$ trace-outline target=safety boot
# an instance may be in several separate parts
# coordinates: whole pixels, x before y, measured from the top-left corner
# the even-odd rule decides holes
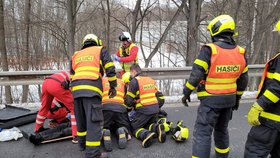
[[[80,143],[79,141],[78,145],[79,147],[79,151],[84,151],[86,148],[85,143]]]
[[[118,139],[118,144],[120,149],[125,149],[127,145],[127,133],[124,127],[121,127],[117,129]]]
[[[157,130],[158,140],[160,143],[164,143],[166,139],[166,137],[165,128],[163,124],[158,124],[157,126]]]
[[[36,134],[31,134],[29,137],[29,141],[35,145],[39,145],[42,141],[42,136],[41,138],[40,134],[34,133]]]
[[[103,132],[103,138],[104,146],[106,151],[112,151],[113,150],[112,147],[111,133],[110,130],[106,129],[104,129]]]
[[[155,138],[158,138],[158,140],[160,143],[164,143],[166,139],[166,137],[165,128],[163,124],[160,124],[154,123],[149,126],[149,130],[156,133]]]
[[[148,132],[143,141],[142,142],[142,147],[146,148],[150,146],[153,142],[153,139],[156,134],[155,132]]]

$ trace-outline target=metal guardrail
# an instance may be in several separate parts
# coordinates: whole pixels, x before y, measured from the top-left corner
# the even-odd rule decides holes
[[[42,70],[40,71],[10,71],[0,72],[0,86],[13,85],[35,85],[42,84],[44,77],[59,72],[61,72],[61,70]],[[155,79],[157,80],[174,79],[187,79],[189,76],[191,72],[192,68],[191,66],[187,67],[183,67],[165,68],[142,68],[144,75],[150,76]],[[261,76],[264,68],[264,65],[248,65],[249,69],[249,75],[253,77],[257,77]]]

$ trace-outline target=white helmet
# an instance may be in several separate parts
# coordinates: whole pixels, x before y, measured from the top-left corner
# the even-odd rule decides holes
[[[82,46],[84,46],[86,42],[90,41],[95,42],[98,46],[102,46],[102,41],[100,40],[99,39],[95,34],[87,34],[84,38],[82,44]]]
[[[122,41],[126,41],[131,42],[132,41],[131,36],[129,32],[121,32],[123,33],[119,36],[119,40]]]

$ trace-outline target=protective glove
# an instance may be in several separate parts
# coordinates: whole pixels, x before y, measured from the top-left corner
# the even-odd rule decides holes
[[[182,99],[182,104],[183,102],[184,106],[188,107],[187,99],[189,103],[190,102],[191,102],[189,94],[188,96],[184,95]]]
[[[116,89],[114,88],[110,88],[108,94],[110,99],[111,98],[112,98],[116,96]]]
[[[114,60],[120,62],[120,57],[119,57],[116,55],[114,55]]]
[[[251,108],[249,112],[248,113],[248,118],[247,116],[248,122],[249,124],[253,126],[255,126],[260,125],[259,118],[258,120],[260,113],[264,110],[258,103],[254,103]]]
[[[187,90],[187,87],[184,87],[183,91],[183,95],[184,95],[182,99],[182,103],[187,107],[188,107],[187,99],[190,103],[191,102],[190,97],[191,92],[188,88]]]
[[[241,95],[236,95],[236,102],[234,106],[233,108],[232,106],[232,110],[238,110],[241,97]]]

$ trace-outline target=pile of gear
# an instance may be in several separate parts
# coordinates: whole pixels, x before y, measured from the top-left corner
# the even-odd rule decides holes
[[[159,124],[163,124],[165,129],[166,134],[170,134],[172,137],[176,142],[183,142],[188,139],[189,135],[189,131],[187,127],[183,125],[183,120],[178,121],[175,127],[173,127],[173,122],[169,121],[167,121],[167,118],[160,118],[158,121]]]

